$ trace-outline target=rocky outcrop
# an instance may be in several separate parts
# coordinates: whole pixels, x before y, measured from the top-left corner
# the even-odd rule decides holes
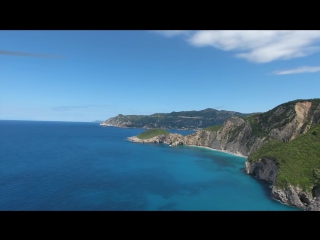
[[[129,137],[126,139],[129,140],[129,141],[137,143],[162,143],[172,145],[174,146],[183,144],[183,136],[179,134],[163,134],[147,139],[142,139],[135,137],[137,136]]]
[[[307,208],[310,208],[311,200],[312,202],[313,198],[311,194],[307,192],[303,191],[303,190],[296,186],[289,185],[289,186],[285,188],[281,188],[274,186],[273,186],[271,194],[273,198],[279,200],[284,203],[288,205],[290,205],[301,208],[307,210]]]
[[[127,127],[133,125],[131,124],[133,123],[127,120],[125,120],[123,115],[119,114],[118,116],[114,117],[100,123],[100,126],[112,126],[124,128],[129,128]]]
[[[265,157],[251,164],[247,161],[245,163],[245,172],[258,178],[268,182],[272,184],[274,184],[275,181],[277,176],[278,171],[278,167],[275,160],[270,158]]]

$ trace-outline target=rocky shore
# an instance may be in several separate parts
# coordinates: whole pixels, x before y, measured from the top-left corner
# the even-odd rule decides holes
[[[242,157],[248,157],[238,152],[232,152],[227,150],[217,149],[212,148],[207,146],[199,145],[195,145],[199,143],[196,143],[198,142],[193,140],[197,139],[196,134],[193,134],[185,136],[178,134],[171,134],[173,133],[166,135],[159,135],[152,138],[146,139],[140,139],[135,136],[131,137],[128,137],[127,140],[128,140],[135,143],[160,143],[167,144],[172,146],[183,145],[197,147],[205,148],[210,150],[223,152],[225,153],[234,155]]]
[[[314,187],[312,191],[304,191],[300,187],[291,185],[285,188],[282,188],[274,185],[277,177],[278,171],[278,167],[275,160],[270,158],[265,157],[253,163],[246,161],[245,166],[245,171],[246,173],[254,176],[259,179],[263,180],[271,184],[272,187],[271,192],[271,197],[285,204],[297,207],[303,209],[307,211],[320,211],[320,187]]]

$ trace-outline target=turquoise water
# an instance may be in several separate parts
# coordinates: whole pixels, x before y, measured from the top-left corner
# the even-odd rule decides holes
[[[146,130],[140,129],[126,129],[111,127],[101,127],[96,123],[44,122],[28,121],[0,121],[0,210],[119,210],[200,210],[227,211],[250,210],[294,211],[298,209],[284,205],[270,198],[270,188],[267,184],[243,173],[245,158],[197,147],[184,146],[172,147],[161,144],[142,144],[127,142],[126,137],[136,135]],[[171,131],[183,134],[193,133],[191,131],[176,131]]]

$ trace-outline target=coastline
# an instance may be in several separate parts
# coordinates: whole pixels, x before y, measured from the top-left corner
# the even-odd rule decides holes
[[[245,156],[239,153],[235,153],[225,150],[221,150],[215,149],[208,147],[195,145],[183,144],[184,146],[188,146],[195,147],[204,148],[209,150],[221,152],[232,155],[240,157],[247,159],[248,156]],[[131,136],[133,137],[127,137],[126,140],[127,140],[134,143],[149,143],[151,143],[147,141],[145,142],[146,141],[140,139],[135,136]],[[166,142],[165,144],[167,144]]]
[[[153,127],[153,128],[137,127],[133,127],[119,126],[110,124],[100,123],[99,125],[103,127],[114,127],[121,128],[138,129],[145,129],[147,130],[158,129]],[[160,129],[169,130],[167,131],[171,130],[188,131],[200,131],[204,129],[202,128],[198,129],[186,128],[161,128],[160,126]]]
[[[246,158],[247,160],[247,156],[245,156],[239,153],[234,153],[224,150],[213,149],[213,148],[202,146],[192,145],[188,145],[184,144],[184,146],[189,146],[203,148],[214,151],[222,152],[227,154],[234,155],[239,157]]]

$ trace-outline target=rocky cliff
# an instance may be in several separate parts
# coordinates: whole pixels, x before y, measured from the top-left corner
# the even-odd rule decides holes
[[[216,131],[211,131],[201,130],[189,135],[185,136],[178,134],[161,135],[147,140],[142,140],[132,137],[127,139],[133,142],[158,143],[164,143],[174,145],[190,145],[203,146],[236,154],[240,154],[248,158],[245,164],[245,172],[265,181],[270,182],[272,186],[272,197],[284,203],[309,210],[320,210],[320,188],[317,184],[307,188],[301,188],[303,182],[286,183],[286,185],[280,185],[281,181],[277,181],[279,173],[286,167],[285,163],[274,157],[279,155],[269,156],[261,155],[255,159],[255,153],[267,143],[271,141],[276,141],[280,143],[285,143],[293,141],[308,132],[308,130],[320,122],[320,99],[310,99],[308,100],[297,100],[282,104],[267,112],[245,117],[232,116],[224,122],[221,128]],[[316,164],[320,163],[320,158],[315,157]],[[303,180],[308,182],[303,175]],[[288,150],[283,154],[289,154]]]
[[[310,128],[315,134],[315,127],[320,121],[320,101],[316,99],[310,100],[298,100],[283,104],[266,113],[253,117],[254,121],[252,125],[256,127],[257,139],[261,140],[260,146],[250,153],[245,165],[245,172],[272,184],[272,197],[286,204],[309,210],[320,210],[319,204],[320,190],[317,179],[312,172],[320,163],[319,152],[318,148],[319,140],[309,132]],[[266,145],[262,148],[265,143]]]
[[[232,117],[225,121],[225,122],[221,128],[217,131],[200,130],[192,134],[185,136],[178,134],[160,135],[149,139],[143,140],[136,138],[132,137],[127,139],[133,142],[154,143],[162,143],[174,145],[191,145],[202,146],[229,152],[235,154],[239,154],[245,156],[247,156],[249,152],[258,148],[261,144],[261,139],[257,139],[250,136],[252,130],[249,123],[243,119],[238,117]]]

